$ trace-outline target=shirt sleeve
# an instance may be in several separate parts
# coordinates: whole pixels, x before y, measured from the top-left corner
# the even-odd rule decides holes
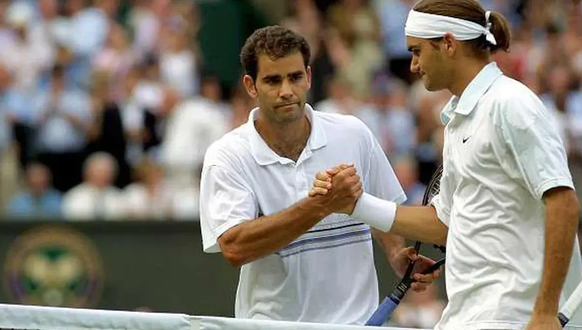
[[[221,252],[217,240],[221,235],[229,229],[241,223],[256,218],[257,214],[257,208],[254,194],[241,175],[235,171],[224,168],[220,166],[213,165],[203,168],[201,180],[200,193],[200,218],[204,252],[211,253]]]
[[[499,139],[497,143],[500,153],[506,157],[499,157],[500,161],[509,172],[511,177],[518,178],[528,190],[534,198],[541,199],[544,193],[550,189],[562,186],[574,189],[572,178],[568,167],[567,158],[563,142],[560,137],[556,126],[549,113],[538,98],[532,95],[521,95],[497,103],[494,107],[494,121]]]

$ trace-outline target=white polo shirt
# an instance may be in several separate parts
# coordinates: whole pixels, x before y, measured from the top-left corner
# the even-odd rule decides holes
[[[486,66],[470,84],[460,98],[453,97],[443,110],[441,118],[445,125],[444,168],[440,193],[434,201],[439,217],[449,228],[447,243],[446,284],[449,303],[436,330],[522,329],[529,320],[541,281],[544,253],[545,209],[542,196],[549,189],[560,186],[573,187],[565,152],[551,116],[537,96],[524,85],[503,75],[494,62]],[[561,303],[582,279],[580,252],[577,241]],[[582,316],[579,312],[574,318],[573,323],[581,324]]]
[[[253,109],[247,123],[228,133],[209,148],[205,158],[202,176],[200,205],[203,246],[205,252],[219,252],[218,237],[233,226],[260,216],[274,214],[307,197],[316,173],[344,162],[354,162],[365,190],[381,198],[399,203],[405,201],[406,197],[385,155],[369,129],[358,118],[351,116],[316,112],[306,104],[306,113],[311,123],[311,136],[297,162],[281,157],[270,149],[255,129],[254,123],[259,109]],[[235,304],[235,317],[243,318],[346,324],[363,324],[377,307],[379,299],[370,228],[346,215],[332,214],[324,219],[303,235],[277,252],[242,266]]]

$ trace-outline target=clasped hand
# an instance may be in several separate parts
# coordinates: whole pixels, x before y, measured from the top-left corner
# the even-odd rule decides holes
[[[331,212],[337,213],[352,214],[356,204],[357,200],[363,192],[363,190],[360,178],[353,164],[341,164],[337,166],[317,173],[308,195],[312,198],[322,198],[330,208]],[[391,266],[400,278],[404,275],[406,269],[411,261],[416,261],[412,274],[415,281],[411,286],[411,289],[416,292],[422,292],[440,276],[440,270],[425,275],[421,274],[422,271],[433,265],[435,261],[421,255],[417,255],[412,247],[408,247],[400,250],[394,253],[387,251],[388,258]]]

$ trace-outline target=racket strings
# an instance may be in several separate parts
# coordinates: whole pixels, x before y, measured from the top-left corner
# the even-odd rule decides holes
[[[427,206],[431,204],[434,197],[439,194],[443,169],[442,163],[433,174],[424,195],[423,201],[423,205]],[[446,247],[434,244],[433,246],[438,249],[443,253],[447,252],[446,251]]]
[[[441,178],[443,169],[443,165],[439,165],[439,166],[431,178],[431,179],[425,192],[425,194],[423,198],[423,205],[427,206],[431,203],[433,198],[438,194],[440,190]]]

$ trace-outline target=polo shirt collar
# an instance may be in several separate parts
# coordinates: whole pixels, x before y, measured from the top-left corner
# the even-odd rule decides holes
[[[483,68],[475,78],[469,84],[460,97],[454,96],[451,99],[443,109],[440,116],[442,122],[446,125],[452,117],[453,113],[459,114],[467,116],[473,111],[479,101],[497,79],[504,74],[502,72],[497,66],[496,62],[491,62]]]
[[[257,131],[254,123],[259,114],[259,108],[258,107],[251,110],[247,124],[247,126],[250,132],[250,142],[251,152],[257,163],[262,166],[269,165],[277,162],[284,164],[293,163],[293,160],[280,156],[270,148]],[[314,112],[313,108],[309,104],[305,104],[305,113],[311,124],[311,132],[305,150],[310,151],[308,152],[324,147],[327,143],[327,137],[320,120]]]

